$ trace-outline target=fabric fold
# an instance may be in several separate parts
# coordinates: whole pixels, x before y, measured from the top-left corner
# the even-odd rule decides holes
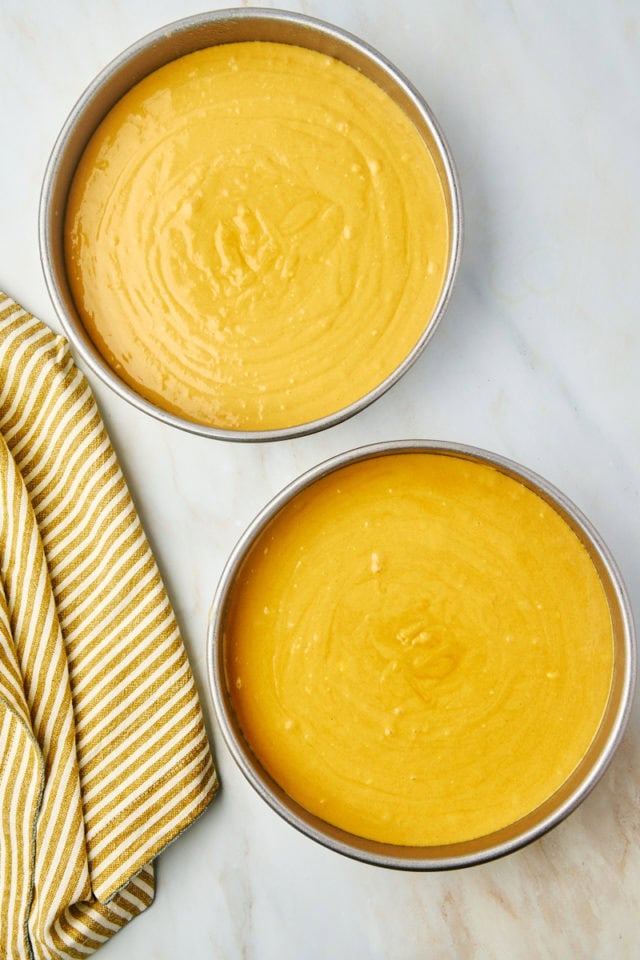
[[[72,359],[67,342],[0,293],[0,811],[0,957],[31,958],[85,957],[153,901],[153,858],[207,808],[218,785],[191,670],[171,606],[89,386]]]

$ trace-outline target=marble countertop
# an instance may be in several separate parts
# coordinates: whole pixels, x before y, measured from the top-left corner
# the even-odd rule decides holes
[[[436,337],[402,381],[356,418],[314,437],[266,445],[228,444],[191,436],[147,418],[90,378],[174,603],[200,690],[224,790],[206,815],[159,859],[156,903],[100,950],[104,960],[135,957],[144,960],[387,958],[614,960],[638,957],[640,898],[640,704],[637,700],[629,730],[606,776],[578,811],[543,839],[502,861],[450,874],[404,874],[351,862],[301,836],[266,807],[238,772],[219,735],[206,683],[204,634],[213,590],[231,546],[258,509],[289,480],[328,456],[367,442],[414,437],[453,440],[485,447],[525,464],[554,482],[590,517],[618,559],[636,610],[640,610],[640,188],[638,178],[640,59],[640,14],[634,0],[589,0],[583,3],[450,0],[301,0],[290,8],[337,23],[358,34],[393,60],[424,94],[442,124],[459,168],[466,218],[465,249],[454,294]],[[0,287],[58,330],[40,266],[37,238],[38,195],[49,151],[69,108],[100,68],[132,41],[164,23],[207,8],[196,0],[102,0],[3,0],[0,10],[1,136]]]

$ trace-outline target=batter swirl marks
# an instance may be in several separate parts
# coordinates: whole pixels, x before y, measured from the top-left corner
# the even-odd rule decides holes
[[[414,347],[428,323],[439,296],[447,267],[449,223],[441,181],[428,149],[411,122],[387,94],[355,70],[318,52],[282,44],[245,42],[198,51],[160,68],[127,93],[101,123],[83,154],[70,191],[65,226],[66,263],[73,296],[88,333],[106,360],[135,390],[163,408],[199,423],[240,430],[275,429],[309,422],[346,407],[382,383]]]
[[[561,516],[526,486],[487,465],[435,453],[389,455],[347,466],[312,484],[282,509],[252,547],[233,589],[225,625],[225,664],[234,708],[247,741],[262,764],[291,797],[324,820],[362,837],[404,845],[435,845],[477,838],[512,823],[537,807],[565,781],[583,757],[598,728],[610,691],[613,659],[612,626],[604,589],[588,552]]]

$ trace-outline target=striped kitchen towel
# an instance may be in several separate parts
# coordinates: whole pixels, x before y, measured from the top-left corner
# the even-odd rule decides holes
[[[153,858],[205,809],[217,790],[217,781],[192,674],[169,601],[87,382],[73,362],[66,341],[0,293],[0,817],[0,958],[85,958],[153,901]]]

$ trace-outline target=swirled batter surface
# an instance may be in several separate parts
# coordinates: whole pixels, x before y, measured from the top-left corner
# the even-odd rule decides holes
[[[71,187],[64,229],[67,271],[75,303],[92,340],[113,369],[138,392],[161,407],[196,422],[237,430],[274,429],[310,422],[348,406],[378,386],[410,352],[429,323],[447,268],[449,223],[440,177],[425,143],[402,110],[374,83],[339,61],[310,50],[283,44],[245,42],[214,47],[183,57],[154,72],[126,94],[101,123],[82,156]]]
[[[230,692],[241,727],[258,759],[290,796],[324,820],[362,837],[405,845],[437,845],[479,837],[514,822],[546,800],[575,769],[595,735],[609,696],[613,663],[612,626],[603,586],[584,546],[560,515],[529,488],[491,467],[459,458],[431,453],[392,454],[346,467],[308,487],[278,514],[252,547],[232,593],[225,629],[225,658]]]

